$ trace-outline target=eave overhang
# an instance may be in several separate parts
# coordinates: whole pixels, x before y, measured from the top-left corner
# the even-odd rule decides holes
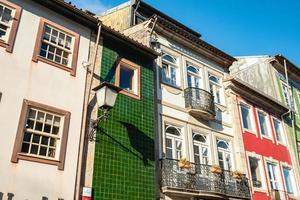
[[[261,92],[247,83],[238,78],[234,77],[230,77],[225,80],[224,79],[224,83],[228,83],[226,88],[230,88],[231,89],[239,95],[243,97],[245,99],[251,102],[269,112],[279,117],[289,111],[289,108],[285,105],[274,98]]]
[[[279,54],[274,56],[275,60],[271,61],[272,65],[276,59],[278,64],[280,64],[281,71],[284,75],[284,59],[286,62],[286,64],[289,78],[291,78],[299,82],[300,82],[300,68],[285,57],[282,55]],[[276,63],[275,64],[276,66]]]

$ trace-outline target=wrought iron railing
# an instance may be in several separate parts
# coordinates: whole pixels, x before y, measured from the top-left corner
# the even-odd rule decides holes
[[[214,194],[229,197],[236,197],[244,199],[250,199],[250,194],[248,180],[243,174],[238,178],[233,178],[233,172],[225,170],[222,170],[220,173],[212,172],[212,166],[208,165],[198,164],[191,163],[191,167],[188,169],[183,169],[178,166],[178,160],[168,159],[162,159],[161,161],[162,175],[161,186],[174,190],[196,193],[200,192]]]
[[[205,90],[199,88],[189,87],[184,90],[185,103],[185,107],[187,108],[196,109],[208,112],[209,113],[214,116],[215,116],[214,98],[212,94],[209,92]]]

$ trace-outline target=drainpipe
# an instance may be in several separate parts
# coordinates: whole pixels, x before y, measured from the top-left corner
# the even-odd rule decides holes
[[[75,187],[75,199],[78,200],[80,199],[80,195],[82,180],[82,167],[84,162],[83,153],[85,148],[86,130],[88,126],[87,120],[88,116],[87,115],[88,107],[90,100],[91,89],[93,81],[93,78],[95,70],[97,55],[100,38],[102,25],[100,21],[99,21],[97,25],[98,26],[98,30],[94,51],[94,55],[92,65],[92,69],[91,71],[87,68],[86,74],[85,91],[84,101],[82,118],[81,129],[80,138],[79,151],[77,167]],[[82,200],[87,200],[92,199],[92,197],[82,197]],[[91,73],[89,81],[86,79],[88,79],[88,75],[89,71]]]

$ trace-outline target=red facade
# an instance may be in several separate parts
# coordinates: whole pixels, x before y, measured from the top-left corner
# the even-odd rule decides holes
[[[268,120],[269,128],[271,134],[270,138],[263,137],[260,132],[260,128],[259,119],[257,111],[263,109],[258,107],[251,103],[245,101],[241,98],[238,98],[239,105],[243,104],[247,104],[250,108],[252,124],[253,124],[252,131],[243,128],[243,122],[241,109],[239,109],[240,115],[240,121],[242,129],[243,135],[244,146],[247,158],[248,176],[251,183],[250,184],[252,196],[252,199],[257,200],[265,200],[274,199],[274,192],[271,187],[270,179],[270,175],[268,173],[268,168],[266,163],[270,160],[274,161],[278,166],[278,174],[277,179],[280,186],[280,195],[285,199],[289,198],[284,188],[286,188],[283,176],[282,166],[292,166],[290,153],[286,145],[278,142],[276,136],[274,128],[274,124],[272,118],[274,116],[267,112],[266,112],[266,119]],[[261,166],[260,171],[261,177],[261,181],[264,186],[261,188],[257,188],[253,187],[251,172],[249,161],[249,155],[257,156],[260,160]],[[286,136],[285,132],[283,127],[283,134]]]

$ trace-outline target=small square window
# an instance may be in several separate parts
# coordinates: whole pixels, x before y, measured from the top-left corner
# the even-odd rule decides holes
[[[130,61],[125,59],[121,59],[117,67],[116,74],[116,78],[115,82],[116,86],[117,86],[123,89],[119,92],[121,93],[134,98],[139,99],[140,99],[140,67],[134,63]]]

